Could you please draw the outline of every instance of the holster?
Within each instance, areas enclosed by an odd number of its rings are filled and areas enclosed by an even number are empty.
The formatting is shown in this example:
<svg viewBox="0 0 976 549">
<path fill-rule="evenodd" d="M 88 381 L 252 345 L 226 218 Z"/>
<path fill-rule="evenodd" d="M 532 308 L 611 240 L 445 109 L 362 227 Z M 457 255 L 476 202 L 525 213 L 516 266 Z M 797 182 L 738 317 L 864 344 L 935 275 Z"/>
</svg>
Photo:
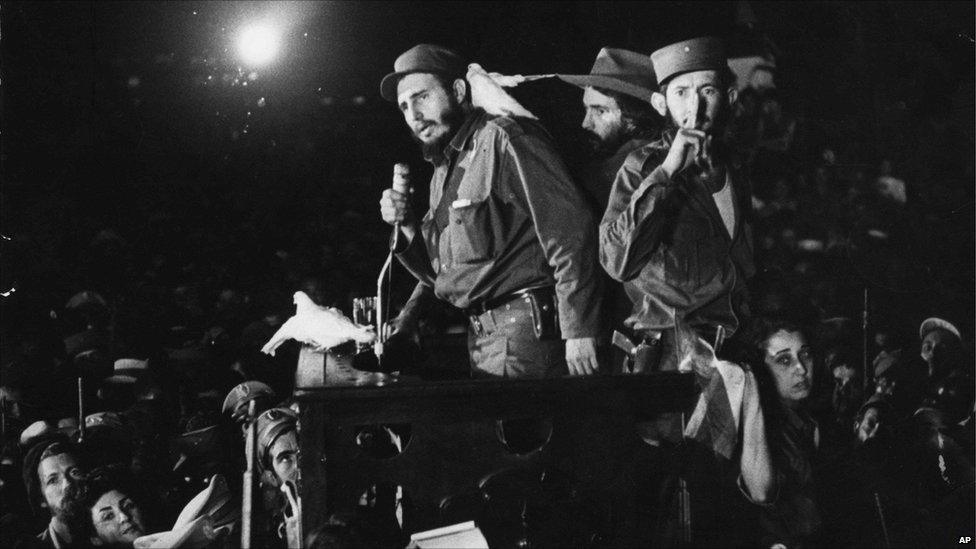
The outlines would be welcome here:
<svg viewBox="0 0 976 549">
<path fill-rule="evenodd" d="M 531 305 L 534 331 L 537 339 L 542 340 L 556 340 L 561 339 L 561 334 L 555 298 L 555 294 L 550 287 L 536 290 L 531 290 L 526 292 L 526 296 Z"/>
<path fill-rule="evenodd" d="M 661 357 L 661 346 L 660 339 L 647 338 L 639 343 L 636 347 L 634 351 L 632 372 L 636 373 L 653 372 L 658 370 Z"/>
</svg>

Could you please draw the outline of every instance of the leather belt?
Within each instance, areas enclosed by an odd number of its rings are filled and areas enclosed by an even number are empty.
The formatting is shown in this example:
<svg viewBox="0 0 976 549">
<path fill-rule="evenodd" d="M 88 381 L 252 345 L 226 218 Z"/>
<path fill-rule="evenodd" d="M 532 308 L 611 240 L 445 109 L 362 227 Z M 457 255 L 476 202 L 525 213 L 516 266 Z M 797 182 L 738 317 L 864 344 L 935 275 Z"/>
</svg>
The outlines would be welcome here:
<svg viewBox="0 0 976 549">
<path fill-rule="evenodd" d="M 508 293 L 498 297 L 484 300 L 465 309 L 464 312 L 469 316 L 478 316 L 516 300 L 533 296 L 555 296 L 555 290 L 553 286 L 540 287 L 523 289 Z"/>
</svg>

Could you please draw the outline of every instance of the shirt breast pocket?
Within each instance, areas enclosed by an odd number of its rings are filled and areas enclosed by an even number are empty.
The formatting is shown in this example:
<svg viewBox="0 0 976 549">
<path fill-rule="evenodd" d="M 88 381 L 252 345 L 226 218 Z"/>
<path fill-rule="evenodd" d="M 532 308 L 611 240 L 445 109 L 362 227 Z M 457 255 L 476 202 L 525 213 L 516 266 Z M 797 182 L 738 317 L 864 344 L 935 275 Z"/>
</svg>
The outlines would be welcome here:
<svg viewBox="0 0 976 549">
<path fill-rule="evenodd" d="M 448 230 L 450 237 L 451 254 L 456 263 L 471 263 L 484 261 L 493 257 L 493 233 L 490 223 L 490 212 L 488 200 L 473 201 L 465 199 L 456 202 L 450 209 Z"/>
</svg>

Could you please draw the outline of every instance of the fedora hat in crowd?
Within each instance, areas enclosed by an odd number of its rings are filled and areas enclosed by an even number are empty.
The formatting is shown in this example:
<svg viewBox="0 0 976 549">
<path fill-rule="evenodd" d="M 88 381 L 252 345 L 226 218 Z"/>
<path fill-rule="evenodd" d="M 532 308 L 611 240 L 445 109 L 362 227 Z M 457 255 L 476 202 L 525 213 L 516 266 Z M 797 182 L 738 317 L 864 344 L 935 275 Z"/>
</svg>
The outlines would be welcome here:
<svg viewBox="0 0 976 549">
<path fill-rule="evenodd" d="M 590 87 L 602 88 L 622 93 L 650 103 L 652 94 L 657 87 L 654 67 L 649 56 L 622 49 L 608 48 L 602 48 L 598 54 L 589 74 L 578 75 L 556 74 L 556 77 L 566 82 L 583 88 Z"/>
</svg>

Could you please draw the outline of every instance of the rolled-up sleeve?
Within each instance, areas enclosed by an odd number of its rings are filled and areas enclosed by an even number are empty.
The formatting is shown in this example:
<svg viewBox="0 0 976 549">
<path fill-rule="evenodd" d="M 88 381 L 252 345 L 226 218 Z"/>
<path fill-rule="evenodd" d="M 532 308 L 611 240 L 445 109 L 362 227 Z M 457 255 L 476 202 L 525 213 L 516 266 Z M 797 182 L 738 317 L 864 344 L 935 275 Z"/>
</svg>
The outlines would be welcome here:
<svg viewBox="0 0 976 549">
<path fill-rule="evenodd" d="M 433 287 L 436 275 L 431 265 L 431 261 L 426 248 L 424 235 L 419 228 L 415 234 L 414 238 L 406 245 L 402 244 L 405 238 L 400 239 L 401 243 L 401 247 L 394 250 L 395 255 L 404 267 L 416 278 L 423 284 Z"/>
<path fill-rule="evenodd" d="M 600 322 L 601 280 L 598 276 L 595 222 L 582 194 L 572 181 L 564 164 L 546 137 L 532 132 L 519 135 L 508 141 L 508 153 L 505 157 L 521 183 L 536 233 L 548 264 L 554 269 L 555 287 L 561 330 L 564 339 L 598 336 Z"/>
<path fill-rule="evenodd" d="M 638 275 L 660 242 L 662 229 L 667 218 L 665 204 L 674 187 L 674 183 L 659 165 L 645 179 L 638 170 L 628 162 L 617 172 L 606 211 L 599 227 L 599 261 L 611 277 L 622 282 L 631 280 Z"/>
</svg>

